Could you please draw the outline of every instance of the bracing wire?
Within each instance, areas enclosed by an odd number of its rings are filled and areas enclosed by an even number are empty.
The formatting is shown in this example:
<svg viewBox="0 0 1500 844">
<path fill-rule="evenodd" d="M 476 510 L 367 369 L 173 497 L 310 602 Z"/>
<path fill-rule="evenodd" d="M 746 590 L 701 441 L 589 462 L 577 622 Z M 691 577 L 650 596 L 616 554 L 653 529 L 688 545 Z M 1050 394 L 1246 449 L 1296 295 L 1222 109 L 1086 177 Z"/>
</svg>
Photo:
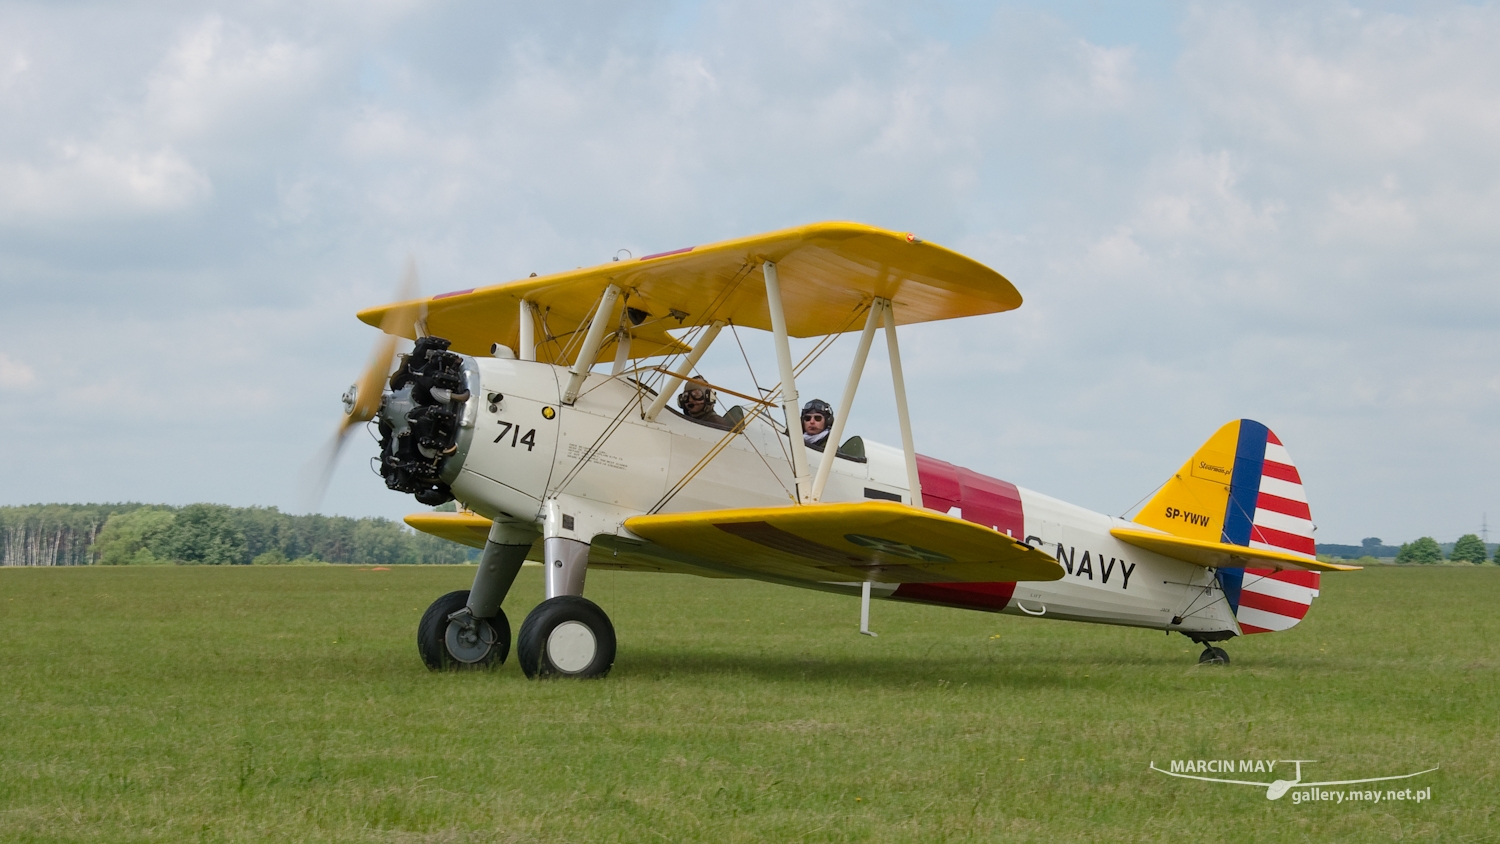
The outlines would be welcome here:
<svg viewBox="0 0 1500 844">
<path fill-rule="evenodd" d="M 1165 480 L 1143 496 L 1136 502 L 1126 509 L 1120 514 L 1119 518 L 1128 520 L 1127 514 L 1135 510 L 1149 498 L 1159 492 L 1175 475 Z"/>
<path fill-rule="evenodd" d="M 719 293 L 706 309 L 704 315 L 683 339 L 689 351 L 672 353 L 652 381 L 661 386 L 669 376 L 668 371 L 681 355 L 688 354 L 703 332 L 713 321 L 718 309 L 750 274 L 754 265 L 744 264 L 736 275 Z M 639 376 L 634 379 L 636 386 L 635 401 L 626 403 L 551 492 L 555 494 L 564 490 L 593 458 L 623 422 L 629 409 L 642 404 L 641 386 L 649 386 Z M 678 494 L 745 429 L 743 424 L 728 432 L 674 484 L 649 512 L 656 513 Z M 862 302 L 852 312 L 840 328 L 823 336 L 794 368 L 795 375 L 804 372 L 826 352 L 854 323 L 870 305 Z M 570 341 L 563 347 L 546 324 L 546 314 L 542 315 L 544 333 L 548 341 L 561 347 L 559 359 L 565 359 L 581 336 L 582 326 L 591 320 L 598 308 L 597 302 L 575 330 L 569 332 Z M 768 403 L 781 393 L 780 383 L 769 391 L 761 387 L 733 321 L 726 321 L 730 327 L 756 389 Z M 790 492 L 760 450 L 747 437 L 747 442 L 790 498 Z M 784 458 L 790 466 L 791 456 L 785 443 L 781 443 Z"/>
</svg>

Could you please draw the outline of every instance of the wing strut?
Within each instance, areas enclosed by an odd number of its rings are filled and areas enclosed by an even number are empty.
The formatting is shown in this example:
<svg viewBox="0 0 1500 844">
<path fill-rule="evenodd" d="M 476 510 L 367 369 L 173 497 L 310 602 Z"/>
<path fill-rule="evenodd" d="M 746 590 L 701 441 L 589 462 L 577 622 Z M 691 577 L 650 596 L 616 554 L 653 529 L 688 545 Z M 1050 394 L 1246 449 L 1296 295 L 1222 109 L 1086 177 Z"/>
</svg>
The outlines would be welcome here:
<svg viewBox="0 0 1500 844">
<path fill-rule="evenodd" d="M 710 324 L 683 361 L 662 385 L 657 396 L 644 413 L 645 420 L 654 420 L 715 339 L 726 323 L 721 320 L 715 320 Z"/>
<path fill-rule="evenodd" d="M 896 328 L 896 317 L 893 304 L 887 299 L 886 307 L 890 317 L 885 323 L 888 345 L 888 353 L 889 359 L 910 489 L 910 505 L 919 508 L 924 506 L 922 496 L 911 424 L 908 408 L 903 371 L 900 360 Z"/>
<path fill-rule="evenodd" d="M 579 353 L 570 370 L 570 379 L 562 397 L 562 404 L 571 405 L 576 401 L 579 392 L 595 361 L 602 342 L 607 324 L 614 319 L 614 305 L 621 292 L 618 286 L 610 284 L 604 290 Z"/>
<path fill-rule="evenodd" d="M 889 307 L 889 300 L 876 298 L 871 305 L 849 374 L 844 392 L 834 416 L 834 426 L 827 440 L 831 448 L 836 448 L 842 438 L 858 385 L 859 385 L 875 331 L 880 325 L 885 308 Z M 811 501 L 816 502 L 820 500 L 825 489 L 834 460 L 825 449 L 825 457 L 820 463 L 812 488 Z"/>
<path fill-rule="evenodd" d="M 623 327 L 616 332 L 615 337 L 617 348 L 611 372 L 613 378 L 623 373 L 629 364 L 632 338 L 630 331 Z"/>
<path fill-rule="evenodd" d="M 518 341 L 517 358 L 524 361 L 535 361 L 536 357 L 534 305 L 528 300 L 522 299 L 519 304 L 520 310 L 518 324 Z"/>
<path fill-rule="evenodd" d="M 800 435 L 800 414 L 799 399 L 795 384 L 795 373 L 789 348 L 788 333 L 776 264 L 765 260 L 763 270 L 769 315 L 771 321 L 781 380 L 782 407 L 788 430 L 793 461 L 794 481 L 799 503 L 808 504 L 812 499 L 805 442 Z"/>
</svg>

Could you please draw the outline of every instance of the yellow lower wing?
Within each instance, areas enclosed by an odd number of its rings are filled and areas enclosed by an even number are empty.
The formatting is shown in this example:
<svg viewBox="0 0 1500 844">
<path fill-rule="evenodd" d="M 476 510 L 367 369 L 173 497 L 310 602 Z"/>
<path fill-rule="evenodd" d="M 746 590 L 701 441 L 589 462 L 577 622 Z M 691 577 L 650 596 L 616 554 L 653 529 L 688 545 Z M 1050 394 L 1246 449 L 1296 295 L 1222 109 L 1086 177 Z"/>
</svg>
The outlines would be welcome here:
<svg viewBox="0 0 1500 844">
<path fill-rule="evenodd" d="M 492 525 L 491 520 L 471 512 L 440 512 L 431 511 L 406 515 L 403 520 L 414 529 L 444 539 L 480 549 L 484 548 Z"/>
<path fill-rule="evenodd" d="M 740 570 L 799 580 L 898 583 L 1045 581 L 1061 579 L 1064 569 L 1049 555 L 987 527 L 897 503 L 873 502 L 723 510 L 631 517 L 624 525 L 629 531 L 667 549 Z"/>
<path fill-rule="evenodd" d="M 1169 535 L 1155 532 L 1122 528 L 1113 528 L 1111 534 L 1126 543 L 1181 561 L 1208 568 L 1228 568 L 1259 567 L 1277 569 L 1296 569 L 1312 571 L 1353 571 L 1362 567 L 1327 563 L 1287 553 Z"/>
</svg>

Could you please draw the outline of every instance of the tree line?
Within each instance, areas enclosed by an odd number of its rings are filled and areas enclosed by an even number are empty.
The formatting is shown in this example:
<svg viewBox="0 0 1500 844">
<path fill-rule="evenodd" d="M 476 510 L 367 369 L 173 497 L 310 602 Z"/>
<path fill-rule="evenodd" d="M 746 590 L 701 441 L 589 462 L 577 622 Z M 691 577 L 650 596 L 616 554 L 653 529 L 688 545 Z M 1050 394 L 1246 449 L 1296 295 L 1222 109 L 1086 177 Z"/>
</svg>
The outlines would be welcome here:
<svg viewBox="0 0 1500 844">
<path fill-rule="evenodd" d="M 1387 546 L 1377 537 L 1366 537 L 1359 546 L 1317 543 L 1317 552 L 1321 556 L 1354 560 L 1369 558 L 1371 563 L 1383 558 L 1402 564 L 1431 564 L 1445 561 L 1483 564 L 1490 560 L 1489 547 L 1476 534 L 1466 534 L 1450 545 L 1438 543 L 1433 537 L 1425 536 L 1398 546 Z M 1500 564 L 1500 549 L 1498 549 L 1496 562 Z"/>
<path fill-rule="evenodd" d="M 121 504 L 54 504 L 0 507 L 0 566 L 33 566 L 188 564 L 232 565 L 301 562 L 380 564 L 454 564 L 474 559 L 477 551 L 411 530 L 404 525 L 387 519 L 285 514 L 274 507 L 238 508 L 212 504 L 193 504 L 181 507 L 125 503 Z"/>
<path fill-rule="evenodd" d="M 1397 563 L 1429 564 L 1442 562 L 1444 558 L 1442 547 L 1431 537 L 1421 537 L 1411 542 L 1402 544 L 1396 558 Z M 1466 534 L 1455 542 L 1452 550 L 1447 556 L 1447 561 L 1480 564 L 1487 562 L 1488 555 L 1485 543 L 1476 534 Z"/>
</svg>

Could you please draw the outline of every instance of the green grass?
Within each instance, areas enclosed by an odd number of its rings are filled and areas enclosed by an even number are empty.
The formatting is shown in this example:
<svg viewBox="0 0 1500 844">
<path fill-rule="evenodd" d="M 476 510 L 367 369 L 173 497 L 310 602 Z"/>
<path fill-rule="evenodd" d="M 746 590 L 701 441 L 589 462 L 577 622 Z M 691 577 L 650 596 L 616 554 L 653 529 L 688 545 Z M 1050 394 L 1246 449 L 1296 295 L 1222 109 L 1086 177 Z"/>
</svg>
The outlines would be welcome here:
<svg viewBox="0 0 1500 844">
<path fill-rule="evenodd" d="M 0 570 L 0 841 L 304 841 L 357 842 L 618 841 L 1468 841 L 1495 840 L 1500 717 L 1500 567 L 1381 569 L 1324 578 L 1323 596 L 1296 630 L 1228 642 L 1232 666 L 1197 667 L 1195 645 L 1156 633 L 877 602 L 872 613 L 878 640 L 856 635 L 857 600 L 754 583 L 606 572 L 590 574 L 589 595 L 612 615 L 621 641 L 615 672 L 603 682 L 526 682 L 513 659 L 495 673 L 429 674 L 414 646 L 415 623 L 433 597 L 468 584 L 473 568 L 204 568 Z M 1366 805 L 1268 801 L 1261 790 L 1172 779 L 1147 770 L 1153 759 L 1312 758 L 1308 780 L 1404 773 L 1435 765 L 1431 802 Z M 540 570 L 527 567 L 505 607 L 515 627 L 540 596 Z"/>
</svg>

